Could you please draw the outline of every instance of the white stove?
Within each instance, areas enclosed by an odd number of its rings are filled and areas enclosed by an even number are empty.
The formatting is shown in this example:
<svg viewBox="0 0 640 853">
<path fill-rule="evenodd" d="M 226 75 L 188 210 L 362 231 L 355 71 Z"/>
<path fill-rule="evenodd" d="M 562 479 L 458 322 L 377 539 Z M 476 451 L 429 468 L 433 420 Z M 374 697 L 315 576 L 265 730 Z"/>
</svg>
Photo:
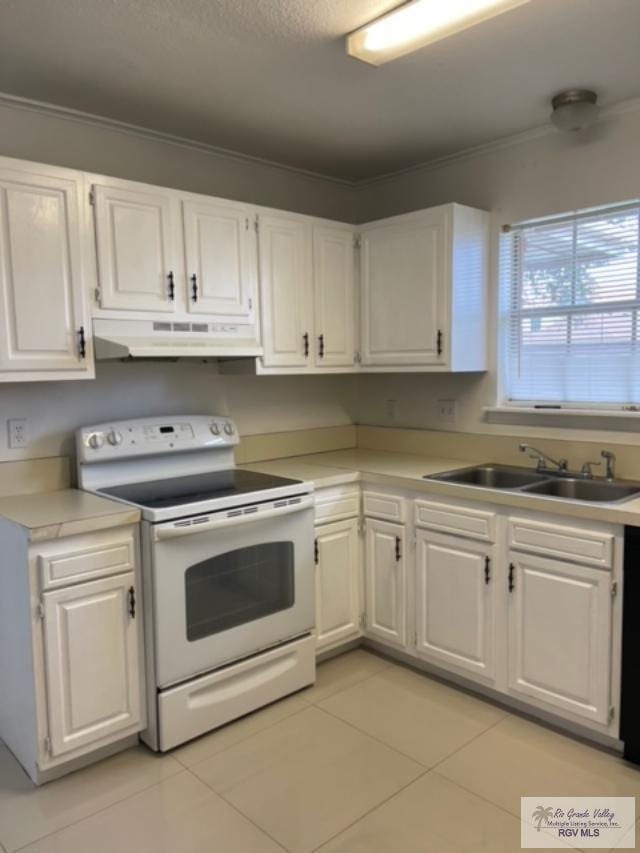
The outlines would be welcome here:
<svg viewBox="0 0 640 853">
<path fill-rule="evenodd" d="M 149 723 L 143 738 L 154 749 L 165 750 L 315 681 L 314 640 L 313 485 L 234 467 L 234 449 L 239 437 L 231 419 L 207 415 L 141 419 L 90 426 L 77 431 L 78 482 L 82 489 L 138 507 L 142 514 L 141 532 Z"/>
</svg>

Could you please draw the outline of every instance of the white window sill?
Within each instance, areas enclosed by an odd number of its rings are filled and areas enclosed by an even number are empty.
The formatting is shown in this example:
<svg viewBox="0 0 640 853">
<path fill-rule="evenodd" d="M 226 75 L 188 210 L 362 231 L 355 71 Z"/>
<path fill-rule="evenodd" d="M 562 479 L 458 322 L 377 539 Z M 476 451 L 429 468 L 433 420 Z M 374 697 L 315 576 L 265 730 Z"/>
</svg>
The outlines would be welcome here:
<svg viewBox="0 0 640 853">
<path fill-rule="evenodd" d="M 484 415 L 487 423 L 507 425 L 533 425 L 549 427 L 565 428 L 569 427 L 588 430 L 614 430 L 626 432 L 640 432 L 640 412 L 604 409 L 562 408 L 503 406 L 484 407 Z"/>
</svg>

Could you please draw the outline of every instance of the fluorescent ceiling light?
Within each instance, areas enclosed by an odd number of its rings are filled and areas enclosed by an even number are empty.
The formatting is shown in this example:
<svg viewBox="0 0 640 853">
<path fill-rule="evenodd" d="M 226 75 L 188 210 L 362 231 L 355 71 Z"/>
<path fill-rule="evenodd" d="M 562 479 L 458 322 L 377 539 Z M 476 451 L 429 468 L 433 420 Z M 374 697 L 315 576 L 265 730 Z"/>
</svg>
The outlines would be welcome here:
<svg viewBox="0 0 640 853">
<path fill-rule="evenodd" d="M 347 36 L 347 53 L 372 65 L 380 65 L 524 4 L 530 0 L 411 0 Z"/>
</svg>

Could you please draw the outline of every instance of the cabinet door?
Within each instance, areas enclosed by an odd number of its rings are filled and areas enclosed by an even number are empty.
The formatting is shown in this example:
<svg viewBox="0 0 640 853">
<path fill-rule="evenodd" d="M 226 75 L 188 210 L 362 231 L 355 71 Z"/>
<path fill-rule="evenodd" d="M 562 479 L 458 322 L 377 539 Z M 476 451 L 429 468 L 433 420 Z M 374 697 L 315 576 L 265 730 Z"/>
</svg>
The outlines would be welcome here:
<svg viewBox="0 0 640 853">
<path fill-rule="evenodd" d="M 509 575 L 511 580 L 509 598 L 509 691 L 520 698 L 537 700 L 547 706 L 601 723 L 608 722 L 611 674 L 611 625 L 612 617 L 611 574 L 607 571 L 545 558 L 511 553 Z"/>
<path fill-rule="evenodd" d="M 354 304 L 355 294 L 354 235 L 350 229 L 313 225 L 313 271 L 315 334 L 315 362 L 318 367 L 348 367 L 354 365 Z"/>
<path fill-rule="evenodd" d="M 96 223 L 96 236 L 101 308 L 140 311 L 173 312 L 178 292 L 176 246 L 180 234 L 172 197 L 167 193 L 129 189 L 106 185 L 93 187 Z"/>
<path fill-rule="evenodd" d="M 442 536 L 419 529 L 416 534 L 416 599 L 417 655 L 439 665 L 461 669 L 486 681 L 493 681 L 495 674 L 494 641 L 494 599 L 493 556 L 491 547 L 461 538 Z"/>
<path fill-rule="evenodd" d="M 311 278 L 311 243 L 310 226 L 302 217 L 281 215 L 267 215 L 259 217 L 259 258 L 264 356 L 263 361 L 265 366 L 303 367 L 312 363 L 311 348 L 313 344 Z"/>
<path fill-rule="evenodd" d="M 365 522 L 366 528 L 366 623 L 367 633 L 381 640 L 400 646 L 406 646 L 406 629 L 405 596 L 406 579 L 405 560 L 405 526 L 367 518 Z"/>
<path fill-rule="evenodd" d="M 90 345 L 90 325 L 85 306 L 81 240 L 91 236 L 81 233 L 81 179 L 63 178 L 52 173 L 0 168 L 0 372 L 30 372 L 36 375 L 24 378 L 47 378 L 47 374 L 62 371 L 79 378 L 92 372 Z"/>
<path fill-rule="evenodd" d="M 327 524 L 316 528 L 316 625 L 318 650 L 358 636 L 361 632 L 360 625 L 360 566 L 358 520 L 354 519 Z"/>
<path fill-rule="evenodd" d="M 186 260 L 187 298 L 188 310 L 192 313 L 205 314 L 249 322 L 253 321 L 256 272 L 254 268 L 255 256 L 253 250 L 254 229 L 248 211 L 241 207 L 222 202 L 184 201 L 183 208 Z"/>
<path fill-rule="evenodd" d="M 125 730 L 133 730 L 141 721 L 141 700 L 139 682 L 138 637 L 135 618 L 132 614 L 132 591 L 134 587 L 134 572 L 75 586 L 43 594 L 45 658 L 50 742 L 52 755 L 57 756 L 103 739 Z"/>
<path fill-rule="evenodd" d="M 449 265 L 446 261 L 447 242 L 446 211 L 437 209 L 408 217 L 366 226 L 361 235 L 362 364 L 385 366 L 443 364 L 445 344 L 446 282 Z"/>
</svg>

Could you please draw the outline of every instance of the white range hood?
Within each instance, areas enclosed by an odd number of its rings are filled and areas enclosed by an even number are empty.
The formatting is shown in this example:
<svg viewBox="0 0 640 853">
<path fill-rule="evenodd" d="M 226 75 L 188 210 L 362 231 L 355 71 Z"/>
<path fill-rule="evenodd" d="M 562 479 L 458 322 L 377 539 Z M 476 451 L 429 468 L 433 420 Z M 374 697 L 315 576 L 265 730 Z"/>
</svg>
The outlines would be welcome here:
<svg viewBox="0 0 640 853">
<path fill-rule="evenodd" d="M 261 356 L 264 350 L 255 338 L 255 326 L 247 324 L 227 323 L 190 322 L 95 319 L 93 323 L 95 356 L 97 360 L 116 360 L 126 358 L 233 358 Z"/>
</svg>

